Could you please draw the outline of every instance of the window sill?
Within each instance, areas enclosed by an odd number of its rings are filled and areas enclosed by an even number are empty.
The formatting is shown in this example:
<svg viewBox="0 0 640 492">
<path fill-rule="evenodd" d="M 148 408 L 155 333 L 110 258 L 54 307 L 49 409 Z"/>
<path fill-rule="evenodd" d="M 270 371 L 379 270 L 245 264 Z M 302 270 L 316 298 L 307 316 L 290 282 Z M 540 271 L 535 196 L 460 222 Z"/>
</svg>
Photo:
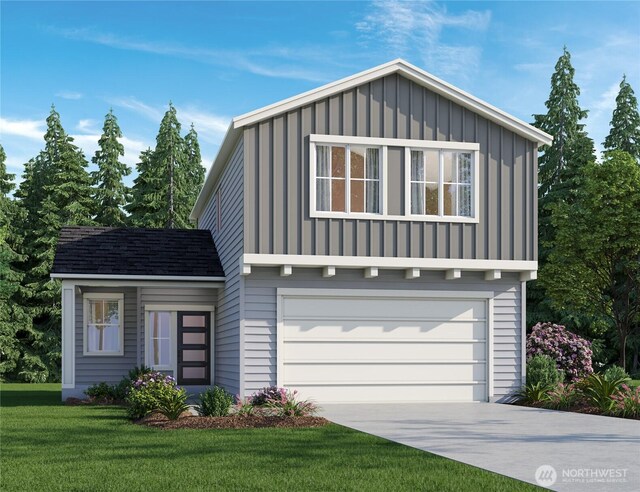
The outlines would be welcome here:
<svg viewBox="0 0 640 492">
<path fill-rule="evenodd" d="M 311 211 L 310 218 L 325 218 L 351 220 L 367 220 L 390 221 L 419 222 L 457 223 L 466 223 L 475 224 L 479 223 L 479 219 L 475 217 L 437 216 L 411 215 L 389 215 L 365 213 L 328 212 L 327 212 Z"/>
<path fill-rule="evenodd" d="M 89 357 L 119 357 L 124 356 L 124 352 L 123 351 L 119 352 L 102 352 L 104 353 L 96 352 L 88 352 L 84 351 L 82 356 Z"/>
</svg>

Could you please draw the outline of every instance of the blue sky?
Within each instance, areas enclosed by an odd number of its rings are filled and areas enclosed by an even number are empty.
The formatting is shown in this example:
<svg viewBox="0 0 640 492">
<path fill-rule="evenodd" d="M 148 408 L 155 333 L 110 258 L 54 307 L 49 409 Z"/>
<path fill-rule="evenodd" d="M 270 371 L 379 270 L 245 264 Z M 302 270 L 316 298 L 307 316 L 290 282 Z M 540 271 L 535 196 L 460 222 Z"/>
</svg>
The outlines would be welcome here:
<svg viewBox="0 0 640 492">
<path fill-rule="evenodd" d="M 112 107 L 123 129 L 127 163 L 134 166 L 140 151 L 154 143 L 158 127 L 169 100 L 173 101 L 185 131 L 192 122 L 199 133 L 205 167 L 209 167 L 232 117 L 399 57 L 529 122 L 533 113 L 543 112 L 554 65 L 565 44 L 571 51 L 583 107 L 590 110 L 586 128 L 599 146 L 606 135 L 618 87 L 623 72 L 640 96 L 640 2 L 290 2 L 286 3 L 220 2 L 0 2 L 1 21 L 0 140 L 7 154 L 10 171 L 21 175 L 23 164 L 43 147 L 44 120 L 54 102 L 68 133 L 72 134 L 89 159 L 94 153 L 105 113 Z"/>
</svg>

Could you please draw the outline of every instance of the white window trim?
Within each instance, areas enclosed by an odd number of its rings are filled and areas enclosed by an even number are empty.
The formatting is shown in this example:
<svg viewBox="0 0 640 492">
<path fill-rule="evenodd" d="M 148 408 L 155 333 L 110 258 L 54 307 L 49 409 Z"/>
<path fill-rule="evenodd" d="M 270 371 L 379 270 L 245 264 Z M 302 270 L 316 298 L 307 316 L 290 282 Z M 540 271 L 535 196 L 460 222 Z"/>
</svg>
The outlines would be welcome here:
<svg viewBox="0 0 640 492">
<path fill-rule="evenodd" d="M 124 293 L 83 293 L 83 356 L 94 357 L 124 356 Z M 90 305 L 89 300 L 118 300 L 119 335 L 120 349 L 117 351 L 109 351 L 93 352 L 88 350 L 88 332 Z"/>
<path fill-rule="evenodd" d="M 144 334 L 144 355 L 145 365 L 155 370 L 166 371 L 172 371 L 173 376 L 177 379 L 177 313 L 180 311 L 188 311 L 210 312 L 210 379 L 213 383 L 215 374 L 215 310 L 214 306 L 208 305 L 168 304 L 144 304 L 144 321 L 145 325 Z M 155 366 L 151 364 L 150 355 L 148 348 L 150 327 L 149 326 L 149 311 L 160 312 L 169 312 L 171 315 L 171 342 L 172 364 L 169 366 Z"/>
<path fill-rule="evenodd" d="M 310 159 L 309 163 L 310 173 L 309 193 L 310 201 L 310 218 L 329 218 L 423 222 L 460 223 L 479 223 L 479 212 L 480 198 L 479 179 L 480 145 L 476 143 L 384 138 L 310 134 L 309 138 L 310 146 Z M 345 180 L 346 212 L 317 211 L 316 206 L 316 147 L 318 145 L 358 145 L 381 148 L 380 191 L 381 214 L 349 212 L 350 199 L 349 173 L 350 175 L 348 151 L 345 156 Z M 411 215 L 411 199 L 410 150 L 449 150 L 473 153 L 472 178 L 472 202 L 473 212 L 471 217 L 451 216 Z M 404 211 L 404 215 L 388 215 L 388 146 L 405 148 Z"/>
<path fill-rule="evenodd" d="M 376 144 L 372 144 L 366 143 L 362 144 L 350 141 L 330 141 L 318 142 L 311 140 L 310 147 L 310 175 L 311 179 L 310 184 L 310 217 L 337 218 L 356 218 L 367 219 L 372 218 L 379 219 L 383 217 L 386 212 L 386 165 L 387 147 Z M 351 192 L 350 145 L 363 145 L 369 148 L 376 148 L 380 150 L 379 180 L 378 178 L 379 185 L 378 190 L 381 213 L 354 212 L 350 212 L 351 200 Z M 316 145 L 340 146 L 345 148 L 345 211 L 317 211 L 316 192 L 317 165 L 316 161 Z"/>
<path fill-rule="evenodd" d="M 479 158 L 479 144 L 472 144 L 475 148 L 468 148 L 469 144 L 464 144 L 467 148 L 463 148 L 447 146 L 446 148 L 439 145 L 427 146 L 409 146 L 405 147 L 405 174 L 404 187 L 405 201 L 404 205 L 406 214 L 410 220 L 417 220 L 435 222 L 479 223 Z M 444 210 L 444 194 L 442 190 L 443 182 L 443 170 L 444 164 L 443 151 L 450 151 L 471 152 L 473 161 L 471 167 L 472 175 L 471 183 L 472 189 L 472 213 L 469 217 L 453 215 L 437 215 L 415 214 L 411 214 L 411 150 L 439 150 L 438 208 L 442 214 Z M 446 142 L 426 142 L 430 144 L 441 144 Z"/>
</svg>

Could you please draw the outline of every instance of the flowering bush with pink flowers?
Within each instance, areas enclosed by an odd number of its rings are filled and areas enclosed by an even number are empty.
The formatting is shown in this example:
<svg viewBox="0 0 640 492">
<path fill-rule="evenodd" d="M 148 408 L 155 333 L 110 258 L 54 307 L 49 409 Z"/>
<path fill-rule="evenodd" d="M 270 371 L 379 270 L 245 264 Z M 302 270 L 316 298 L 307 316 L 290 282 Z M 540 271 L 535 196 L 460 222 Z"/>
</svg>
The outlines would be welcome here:
<svg viewBox="0 0 640 492">
<path fill-rule="evenodd" d="M 640 387 L 636 387 L 635 389 L 630 388 L 627 384 L 622 384 L 619 390 L 611 396 L 613 402 L 611 414 L 627 418 L 640 418 Z"/>
<path fill-rule="evenodd" d="M 528 337 L 526 345 L 527 360 L 537 355 L 546 355 L 555 360 L 558 368 L 564 372 L 566 377 L 570 381 L 576 381 L 593 373 L 591 342 L 567 330 L 563 326 L 550 323 L 538 323 L 533 328 L 531 333 Z"/>
<path fill-rule="evenodd" d="M 311 416 L 317 412 L 318 406 L 313 402 L 309 400 L 298 400 L 298 390 L 291 391 L 284 388 L 279 388 L 277 395 L 273 396 L 266 401 L 266 406 L 274 411 L 277 416 L 288 417 Z"/>
<path fill-rule="evenodd" d="M 173 377 L 160 372 L 150 372 L 141 375 L 132 383 L 126 399 L 128 406 L 127 411 L 130 418 L 135 419 L 141 418 L 153 411 L 158 409 L 163 402 L 172 400 L 176 395 L 184 393 L 181 389 L 177 387 L 175 379 Z"/>
</svg>

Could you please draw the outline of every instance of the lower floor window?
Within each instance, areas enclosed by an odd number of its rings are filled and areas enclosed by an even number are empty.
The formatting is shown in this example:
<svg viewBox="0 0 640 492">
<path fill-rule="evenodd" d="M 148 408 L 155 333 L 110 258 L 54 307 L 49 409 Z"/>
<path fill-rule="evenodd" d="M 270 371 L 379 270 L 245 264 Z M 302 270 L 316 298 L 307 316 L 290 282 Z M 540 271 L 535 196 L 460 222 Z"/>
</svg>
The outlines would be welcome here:
<svg viewBox="0 0 640 492">
<path fill-rule="evenodd" d="M 149 358 L 148 363 L 154 368 L 170 368 L 172 365 L 172 340 L 171 331 L 172 333 L 171 313 L 162 311 L 152 311 L 148 312 L 148 323 L 149 328 L 148 333 L 148 350 Z"/>
</svg>

